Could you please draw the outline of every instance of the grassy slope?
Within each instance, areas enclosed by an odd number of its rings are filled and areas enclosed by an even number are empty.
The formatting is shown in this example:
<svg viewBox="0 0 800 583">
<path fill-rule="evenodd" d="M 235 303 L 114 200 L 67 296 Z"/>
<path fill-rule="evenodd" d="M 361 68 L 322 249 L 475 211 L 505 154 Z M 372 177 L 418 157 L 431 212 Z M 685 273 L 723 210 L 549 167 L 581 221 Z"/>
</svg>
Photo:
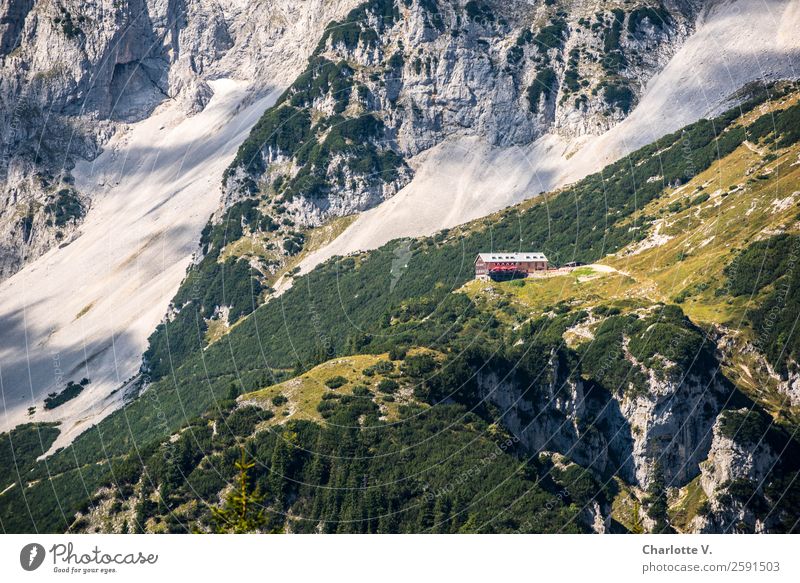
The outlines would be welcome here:
<svg viewBox="0 0 800 583">
<path fill-rule="evenodd" d="M 777 233 L 795 233 L 800 231 L 800 190 L 800 143 L 774 151 L 762 145 L 746 142 L 680 187 L 667 189 L 664 194 L 631 215 L 625 222 L 633 225 L 643 222 L 649 223 L 644 240 L 633 242 L 599 260 L 616 271 L 584 273 L 580 270 L 556 277 L 512 283 L 469 282 L 463 289 L 472 298 L 479 301 L 502 298 L 524 305 L 532 311 L 532 315 L 544 313 L 559 303 L 569 303 L 572 307 L 585 308 L 606 305 L 625 308 L 657 302 L 677 303 L 694 322 L 701 325 L 712 324 L 730 328 L 745 340 L 753 338 L 744 314 L 771 290 L 765 287 L 756 298 L 726 294 L 727 280 L 722 270 L 751 243 Z M 800 95 L 794 94 L 758 111 L 759 116 L 779 111 L 799 102 Z M 746 390 L 755 389 L 755 379 L 736 374 Z M 742 119 L 752 123 L 755 114 L 751 112 Z"/>
<path fill-rule="evenodd" d="M 297 419 L 320 422 L 324 419 L 317 408 L 326 394 L 353 395 L 354 388 L 359 387 L 369 390 L 371 394 L 360 397 L 370 400 L 380 407 L 382 418 L 388 421 L 398 420 L 400 406 L 414 401 L 409 397 L 414 388 L 402 379 L 395 362 L 392 371 L 385 373 L 364 373 L 380 362 L 389 362 L 387 354 L 377 355 L 365 354 L 337 358 L 324 362 L 305 373 L 291 379 L 241 396 L 239 400 L 246 403 L 252 402 L 275 412 L 275 417 L 266 422 L 266 425 L 280 424 Z M 379 384 L 384 379 L 396 379 L 403 384 L 398 394 L 386 400 L 380 396 Z M 335 377 L 347 378 L 347 383 L 335 389 L 328 388 L 325 383 Z M 286 397 L 287 401 L 277 406 L 271 401 L 278 396 Z M 416 354 L 432 351 L 420 349 L 409 353 Z"/>
</svg>

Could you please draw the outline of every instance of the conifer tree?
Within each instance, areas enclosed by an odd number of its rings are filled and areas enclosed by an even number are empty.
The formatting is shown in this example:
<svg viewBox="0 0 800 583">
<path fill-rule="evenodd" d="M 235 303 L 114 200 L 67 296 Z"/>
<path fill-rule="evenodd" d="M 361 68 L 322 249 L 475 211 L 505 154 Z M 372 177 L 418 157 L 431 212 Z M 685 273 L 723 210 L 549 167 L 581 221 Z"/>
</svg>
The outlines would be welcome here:
<svg viewBox="0 0 800 583">
<path fill-rule="evenodd" d="M 249 470 L 255 466 L 254 462 L 246 460 L 244 448 L 241 449 L 241 458 L 234 464 L 239 472 L 235 489 L 227 495 L 222 508 L 212 508 L 212 513 L 218 533 L 232 533 L 239 534 L 257 532 L 267 525 L 267 519 L 263 505 L 264 498 L 258 487 L 253 491 L 251 491 L 248 474 Z"/>
</svg>

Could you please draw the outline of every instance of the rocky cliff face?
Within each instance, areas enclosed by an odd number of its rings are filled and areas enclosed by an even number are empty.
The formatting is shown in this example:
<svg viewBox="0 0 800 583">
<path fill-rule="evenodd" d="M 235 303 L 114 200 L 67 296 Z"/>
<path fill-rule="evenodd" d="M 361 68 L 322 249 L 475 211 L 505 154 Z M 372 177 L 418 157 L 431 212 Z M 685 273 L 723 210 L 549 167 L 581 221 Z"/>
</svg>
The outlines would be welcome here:
<svg viewBox="0 0 800 583">
<path fill-rule="evenodd" d="M 272 202 L 271 215 L 287 212 L 296 223 L 314 227 L 333 217 L 364 210 L 391 196 L 411 179 L 410 159 L 453 135 L 479 136 L 495 146 L 526 145 L 550 131 L 569 137 L 603 133 L 622 119 L 633 109 L 646 81 L 660 69 L 690 32 L 696 10 L 692 3 L 673 3 L 655 8 L 644 2 L 602 9 L 587 3 L 551 3 L 424 0 L 370 0 L 360 5 L 344 19 L 329 26 L 303 75 L 291 86 L 278 105 L 260 121 L 229 172 L 225 200 L 229 204 L 257 194 Z"/>
<path fill-rule="evenodd" d="M 699 532 L 727 532 L 739 530 L 740 525 L 752 525 L 756 532 L 763 531 L 778 520 L 778 513 L 764 521 L 759 515 L 763 492 L 762 483 L 774 468 L 779 458 L 762 436 L 752 443 L 736 433 L 732 435 L 723 431 L 721 420 L 713 426 L 713 440 L 707 461 L 702 464 L 701 486 L 709 501 L 709 506 L 705 515 L 696 517 L 693 526 Z M 744 409 L 734 412 L 735 415 L 747 415 L 748 411 Z"/>
<path fill-rule="evenodd" d="M 189 116 L 203 109 L 213 93 L 206 81 L 221 77 L 289 84 L 315 45 L 324 25 L 356 5 L 353 0 L 311 0 L 300 5 L 284 0 L 266 0 L 259 2 L 192 0 L 173 2 L 150 0 L 79 2 L 75 0 L 52 1 L 14 0 L 0 7 L 0 139 L 3 145 L 0 160 L 0 280 L 8 276 L 56 244 L 65 243 L 78 233 L 80 222 L 91 205 L 92 193 L 75 191 L 70 172 L 77 158 L 93 159 L 110 136 L 129 122 L 145 118 L 164 100 L 177 100 Z M 268 83 L 255 83 L 255 89 Z"/>
<path fill-rule="evenodd" d="M 791 487 L 793 442 L 783 435 L 759 407 L 729 408 L 736 398 L 731 384 L 723 378 L 689 375 L 683 380 L 665 379 L 647 366 L 646 389 L 631 396 L 605 391 L 596 381 L 573 374 L 559 353 L 553 352 L 536 391 L 507 371 L 481 371 L 476 378 L 481 398 L 498 409 L 503 424 L 517 438 L 529 455 L 553 459 L 553 451 L 601 476 L 617 476 L 629 485 L 645 503 L 639 511 L 640 525 L 647 530 L 660 529 L 646 510 L 654 496 L 676 493 L 697 482 L 705 500 L 685 528 L 691 532 L 783 532 L 792 517 Z M 593 515 L 598 533 L 607 529 L 612 509 L 600 497 L 581 511 Z"/>
<path fill-rule="evenodd" d="M 668 525 L 668 507 L 682 530 L 717 532 L 727 529 L 754 528 L 770 531 L 781 531 L 788 504 L 779 500 L 789 487 L 781 480 L 793 470 L 785 464 L 794 442 L 775 425 L 768 414 L 738 391 L 719 371 L 721 355 L 715 341 L 673 309 L 640 312 L 637 316 L 600 318 L 578 315 L 576 322 L 594 330 L 591 340 L 572 348 L 538 343 L 536 338 L 562 328 L 556 315 L 519 329 L 518 350 L 509 359 L 494 359 L 476 372 L 477 403 L 486 403 L 532 457 L 556 453 L 600 476 L 620 478 L 641 506 L 627 508 L 643 529 L 661 532 Z"/>
<path fill-rule="evenodd" d="M 492 373 L 479 375 L 478 381 L 485 397 L 502 411 L 504 422 L 530 452 L 556 451 L 602 474 L 615 474 L 643 489 L 649 486 L 655 475 L 655 465 L 659 465 L 662 479 L 672 487 L 682 487 L 701 472 L 701 463 L 707 459 L 712 443 L 712 430 L 730 389 L 718 381 L 691 377 L 677 381 L 658 378 L 653 370 L 648 370 L 648 389 L 631 396 L 609 394 L 596 383 L 569 376 L 555 354 L 550 363 L 547 390 L 538 392 L 533 399 L 525 388 Z"/>
<path fill-rule="evenodd" d="M 666 482 L 673 486 L 682 486 L 699 473 L 699 465 L 707 456 L 711 443 L 711 429 L 730 389 L 715 379 L 711 381 L 692 376 L 676 381 L 658 379 L 652 370 L 648 370 L 648 384 L 650 389 L 647 394 L 621 400 L 620 411 L 632 432 L 632 456 L 636 480 L 641 486 L 647 486 L 653 476 L 656 463 L 660 464 Z"/>
</svg>

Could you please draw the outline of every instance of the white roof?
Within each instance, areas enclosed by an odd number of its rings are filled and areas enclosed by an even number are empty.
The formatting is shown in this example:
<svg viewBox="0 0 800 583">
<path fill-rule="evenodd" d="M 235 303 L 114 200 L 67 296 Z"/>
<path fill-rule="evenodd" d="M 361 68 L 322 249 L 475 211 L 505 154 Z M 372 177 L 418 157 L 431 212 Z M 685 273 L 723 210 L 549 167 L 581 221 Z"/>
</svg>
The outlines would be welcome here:
<svg viewBox="0 0 800 583">
<path fill-rule="evenodd" d="M 513 262 L 536 261 L 548 261 L 545 255 L 539 252 L 528 252 L 506 253 L 497 252 L 499 253 L 480 253 L 477 257 L 485 262 Z"/>
</svg>

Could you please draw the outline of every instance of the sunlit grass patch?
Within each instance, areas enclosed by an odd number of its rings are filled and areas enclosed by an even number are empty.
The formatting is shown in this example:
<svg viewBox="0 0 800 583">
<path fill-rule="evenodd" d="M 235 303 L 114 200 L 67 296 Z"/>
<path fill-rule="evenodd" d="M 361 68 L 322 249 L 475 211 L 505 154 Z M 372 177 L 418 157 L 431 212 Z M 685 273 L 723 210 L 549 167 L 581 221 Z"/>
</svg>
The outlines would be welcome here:
<svg viewBox="0 0 800 583">
<path fill-rule="evenodd" d="M 359 398 L 370 398 L 378 404 L 385 419 L 391 421 L 397 419 L 399 407 L 414 399 L 401 372 L 402 361 L 390 361 L 388 354 L 372 355 L 363 354 L 331 359 L 292 379 L 242 396 L 239 402 L 252 402 L 274 412 L 275 416 L 263 424 L 270 425 L 280 424 L 289 419 L 299 419 L 323 422 L 323 417 L 318 408 L 327 395 L 354 395 Z M 392 381 L 398 384 L 397 391 L 390 396 L 380 389 L 384 381 Z M 426 348 L 414 348 L 409 350 L 406 357 L 429 353 L 438 359 L 440 355 Z"/>
<path fill-rule="evenodd" d="M 688 530 L 692 519 L 696 516 L 703 503 L 708 500 L 700 482 L 701 476 L 699 475 L 677 492 L 677 498 L 670 506 L 669 512 L 671 524 L 679 531 L 684 531 Z"/>
<path fill-rule="evenodd" d="M 617 494 L 612 502 L 611 517 L 631 533 L 641 533 L 643 528 L 641 523 L 640 514 L 641 505 L 633 491 L 628 485 L 618 478 L 614 478 L 618 489 Z"/>
</svg>

